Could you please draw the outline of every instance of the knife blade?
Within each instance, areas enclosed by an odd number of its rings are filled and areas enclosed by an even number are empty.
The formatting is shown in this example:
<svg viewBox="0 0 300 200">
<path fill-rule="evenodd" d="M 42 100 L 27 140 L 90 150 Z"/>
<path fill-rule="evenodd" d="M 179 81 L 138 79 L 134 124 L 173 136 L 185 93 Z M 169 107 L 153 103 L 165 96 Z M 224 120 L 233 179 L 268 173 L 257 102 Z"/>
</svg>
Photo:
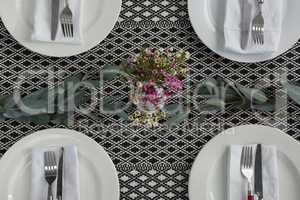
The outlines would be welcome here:
<svg viewBox="0 0 300 200">
<path fill-rule="evenodd" d="M 55 40 L 58 28 L 59 16 L 59 10 L 60 0 L 52 0 L 52 7 L 51 24 L 51 39 L 52 41 Z"/>
<path fill-rule="evenodd" d="M 57 189 L 57 200 L 62 200 L 63 186 L 63 169 L 64 163 L 63 165 L 64 159 L 64 149 L 62 146 L 61 151 L 58 167 L 58 172 Z"/>
<path fill-rule="evenodd" d="M 263 145 L 259 144 L 257 146 L 255 158 L 255 165 L 254 186 L 255 194 L 257 195 L 258 199 L 258 200 L 262 200 L 263 198 L 263 185 L 262 162 L 262 146 Z"/>
</svg>

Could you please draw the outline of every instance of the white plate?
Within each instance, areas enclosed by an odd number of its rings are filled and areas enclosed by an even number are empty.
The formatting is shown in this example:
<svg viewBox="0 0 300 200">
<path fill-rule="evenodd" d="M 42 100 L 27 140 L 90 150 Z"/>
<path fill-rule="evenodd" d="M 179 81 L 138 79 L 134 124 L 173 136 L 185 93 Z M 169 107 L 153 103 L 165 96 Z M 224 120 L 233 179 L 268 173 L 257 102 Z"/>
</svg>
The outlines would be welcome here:
<svg viewBox="0 0 300 200">
<path fill-rule="evenodd" d="M 116 170 L 111 160 L 105 150 L 94 141 L 81 133 L 75 131 L 63 129 L 49 129 L 47 130 L 43 130 L 26 137 L 12 146 L 2 158 L 0 162 L 0 200 L 30 200 L 31 174 L 31 150 L 35 147 L 44 147 L 56 145 L 66 145 L 71 144 L 77 146 L 78 150 L 80 173 L 80 191 L 82 200 L 119 200 L 119 184 Z"/>
<path fill-rule="evenodd" d="M 284 16 L 283 21 L 282 34 L 280 43 L 278 51 L 273 53 L 267 54 L 245 55 L 232 52 L 224 49 L 224 30 L 223 32 L 225 14 L 226 0 L 188 0 L 188 5 L 190 18 L 195 31 L 204 44 L 216 53 L 224 57 L 235 61 L 244 62 L 259 62 L 268 60 L 274 58 L 283 53 L 292 47 L 298 40 L 300 36 L 300 28 L 298 19 L 300 18 L 300 0 L 283 0 L 284 4 Z"/>
<path fill-rule="evenodd" d="M 24 46 L 33 51 L 47 56 L 64 57 L 79 54 L 87 51 L 99 44 L 111 31 L 117 21 L 121 8 L 122 0 L 83 0 L 82 25 L 82 31 L 83 43 L 80 45 L 58 44 L 54 43 L 44 43 L 34 42 L 29 39 L 33 29 L 33 9 L 35 0 L 0 0 L 0 10 L 2 21 L 12 36 Z"/>
<path fill-rule="evenodd" d="M 300 159 L 299 155 L 300 151 L 300 143 L 278 129 L 262 126 L 250 125 L 248 126 L 241 126 L 227 130 L 214 138 L 203 148 L 194 162 L 190 176 L 189 185 L 189 194 L 190 200 L 226 200 L 227 195 L 226 186 L 227 166 L 226 164 L 227 156 L 225 152 L 229 145 L 236 144 L 257 144 L 255 143 L 271 144 L 276 146 L 278 150 L 279 177 L 280 199 L 296 200 L 300 200 L 300 192 L 299 188 L 300 182 Z"/>
</svg>

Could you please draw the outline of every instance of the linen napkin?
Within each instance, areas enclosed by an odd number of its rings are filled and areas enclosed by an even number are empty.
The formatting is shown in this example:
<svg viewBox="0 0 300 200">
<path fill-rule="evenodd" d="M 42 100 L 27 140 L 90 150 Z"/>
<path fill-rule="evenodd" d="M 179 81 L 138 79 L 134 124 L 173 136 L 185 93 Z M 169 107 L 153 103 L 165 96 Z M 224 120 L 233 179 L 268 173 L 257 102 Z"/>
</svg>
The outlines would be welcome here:
<svg viewBox="0 0 300 200">
<path fill-rule="evenodd" d="M 71 10 L 73 15 L 74 31 L 74 38 L 68 38 L 63 36 L 60 20 L 59 20 L 57 33 L 56 38 L 53 42 L 51 39 L 51 0 L 35 0 L 33 32 L 31 37 L 33 41 L 46 42 L 64 43 L 73 44 L 81 44 L 81 31 L 80 27 L 81 21 L 81 0 L 69 0 L 69 6 Z M 65 6 L 65 0 L 60 0 L 60 10 L 59 15 L 60 15 Z"/>
<path fill-rule="evenodd" d="M 253 18 L 257 15 L 258 9 L 257 0 L 227 0 L 226 9 L 224 28 L 225 44 L 225 48 L 231 51 L 242 54 L 250 54 L 269 53 L 273 52 L 277 50 L 280 42 L 283 14 L 283 0 L 272 0 L 264 1 L 262 8 L 265 22 L 264 33 L 264 45 L 254 45 L 252 38 L 251 27 Z"/>
<path fill-rule="evenodd" d="M 63 200 L 80 200 L 79 174 L 79 165 L 77 151 L 76 147 L 72 146 L 64 147 L 64 155 L 63 178 Z M 44 172 L 44 151 L 52 151 L 56 152 L 57 164 L 59 160 L 59 147 L 51 147 L 46 149 L 34 149 L 32 152 L 32 181 L 31 196 L 31 200 L 36 200 L 47 199 L 48 185 L 45 179 Z M 56 188 L 57 180 L 52 184 L 53 194 L 56 199 Z"/>
<path fill-rule="evenodd" d="M 276 147 L 270 146 L 262 145 L 262 161 L 263 187 L 263 191 L 264 199 L 273 200 L 279 200 L 279 180 L 278 171 L 277 154 Z M 228 200 L 236 200 L 247 199 L 247 182 L 242 176 L 240 169 L 240 162 L 242 149 L 242 145 L 234 145 L 229 148 L 228 165 L 229 163 L 228 170 Z M 254 149 L 253 155 L 255 155 L 256 145 L 253 145 Z M 253 179 L 252 183 L 254 183 L 254 175 Z"/>
</svg>

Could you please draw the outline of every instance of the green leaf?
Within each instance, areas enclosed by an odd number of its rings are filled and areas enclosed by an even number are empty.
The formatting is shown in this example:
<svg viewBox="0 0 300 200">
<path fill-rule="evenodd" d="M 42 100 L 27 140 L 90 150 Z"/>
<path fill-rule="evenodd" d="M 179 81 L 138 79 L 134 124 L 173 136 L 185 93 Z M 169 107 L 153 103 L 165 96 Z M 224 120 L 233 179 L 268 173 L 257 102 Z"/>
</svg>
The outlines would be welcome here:
<svg viewBox="0 0 300 200">
<path fill-rule="evenodd" d="M 234 102 L 242 99 L 244 97 L 240 97 L 242 96 L 240 95 L 231 87 L 227 87 L 225 91 L 224 90 L 225 96 L 226 103 L 227 102 Z"/>
<path fill-rule="evenodd" d="M 265 112 L 271 112 L 275 111 L 275 105 L 270 103 L 267 104 L 253 105 L 252 106 L 253 109 Z"/>
<path fill-rule="evenodd" d="M 235 82 L 232 82 L 227 79 L 223 79 L 220 77 L 219 79 L 224 81 L 224 86 L 226 89 L 225 94 L 226 92 L 226 98 L 230 99 L 231 98 L 237 99 L 239 97 L 243 99 L 244 101 L 244 97 L 240 91 L 236 86 L 237 85 L 233 83 Z"/>
<path fill-rule="evenodd" d="M 67 126 L 68 126 L 68 113 L 65 113 L 61 114 L 56 114 L 51 116 L 51 122 L 55 124 L 62 125 L 60 124 Z"/>
<path fill-rule="evenodd" d="M 23 104 L 27 107 L 31 109 L 31 113 L 27 113 L 30 115 L 35 115 L 48 113 L 48 88 L 44 88 L 44 89 L 39 90 L 30 94 L 29 94 L 21 99 Z"/>
<path fill-rule="evenodd" d="M 121 75 L 127 74 L 126 73 L 122 68 L 122 67 L 115 65 L 105 65 L 102 70 L 103 77 L 102 75 L 102 77 L 104 81 L 111 81 L 117 77 L 119 77 Z"/>
<path fill-rule="evenodd" d="M 5 121 L 7 119 L 4 115 L 4 113 L 0 113 L 0 121 Z"/>
<path fill-rule="evenodd" d="M 213 99 L 210 99 L 207 101 L 206 102 L 207 105 L 215 106 L 221 108 L 219 109 L 224 109 L 226 104 L 223 100 L 219 99 L 211 98 Z"/>
<path fill-rule="evenodd" d="M 104 112 L 108 112 L 115 115 L 120 117 L 123 121 L 129 121 L 129 117 L 128 113 L 127 113 L 129 109 L 130 109 L 131 105 L 125 110 L 125 103 L 121 102 L 114 102 L 113 103 L 112 98 L 107 98 L 104 99 L 104 101 L 103 108 Z M 127 109 L 127 112 L 126 111 Z"/>
<path fill-rule="evenodd" d="M 39 109 L 43 111 L 37 111 L 34 113 L 30 113 L 33 114 L 37 114 L 44 113 L 45 111 L 45 107 L 47 110 L 48 106 L 48 89 L 46 88 L 42 88 L 44 89 L 39 90 L 25 96 L 26 97 L 21 98 L 21 102 L 15 102 L 15 98 L 14 100 L 13 96 L 9 96 L 6 100 L 5 107 L 6 112 L 16 112 L 16 111 L 20 112 L 19 104 L 18 106 L 17 103 L 21 103 L 25 105 L 26 107 L 34 109 Z"/>
<path fill-rule="evenodd" d="M 219 90 L 219 86 L 217 80 L 212 78 L 212 79 L 207 80 L 202 84 L 201 85 L 198 92 L 199 92 L 199 95 L 205 96 L 209 95 L 213 95 L 217 94 L 217 91 L 215 90 Z"/>
<path fill-rule="evenodd" d="M 295 101 L 299 106 L 300 104 L 300 87 L 292 84 L 287 83 L 285 84 L 284 85 L 285 89 L 286 87 L 287 93 L 291 99 Z"/>
<path fill-rule="evenodd" d="M 8 109 L 4 114 L 3 112 L 3 116 L 6 118 L 13 119 L 18 119 L 27 117 L 31 116 L 27 113 L 25 113 L 20 110 L 17 108 L 12 108 Z"/>
<path fill-rule="evenodd" d="M 83 77 L 85 76 L 81 73 L 79 74 L 77 74 L 77 75 L 66 78 L 64 82 L 65 87 L 66 87 L 70 84 L 75 85 L 81 82 Z"/>
<path fill-rule="evenodd" d="M 216 112 L 221 111 L 225 109 L 226 104 L 223 100 L 214 98 L 208 100 L 204 103 L 206 104 L 202 106 L 201 105 L 199 109 L 202 111 L 212 112 Z"/>
<path fill-rule="evenodd" d="M 11 98 L 11 96 L 1 96 L 0 99 L 0 113 L 2 113 L 6 111 L 6 106 L 8 102 Z"/>
<path fill-rule="evenodd" d="M 244 101 L 240 100 L 242 101 L 230 102 L 232 103 L 228 104 L 236 109 L 243 110 L 247 110 L 251 109 L 251 102 L 249 101 Z"/>
<path fill-rule="evenodd" d="M 124 121 L 128 122 L 129 120 L 129 115 L 124 111 L 117 113 L 117 117 L 118 116 Z"/>
<path fill-rule="evenodd" d="M 118 110 L 122 109 L 124 105 L 123 103 L 119 102 L 114 102 L 107 100 L 108 101 L 104 101 L 103 108 L 104 111 L 107 112 L 116 112 Z"/>
<path fill-rule="evenodd" d="M 50 116 L 47 114 L 43 114 L 45 115 L 37 115 L 29 117 L 28 116 L 28 121 L 30 121 L 37 124 L 48 124 L 50 121 Z"/>
<path fill-rule="evenodd" d="M 165 105 L 164 108 L 167 113 L 172 113 L 181 111 L 183 108 L 184 107 L 180 104 L 173 103 L 171 104 Z"/>
<path fill-rule="evenodd" d="M 171 127 L 171 128 L 179 124 L 185 120 L 188 119 L 190 112 L 191 111 L 187 111 L 183 112 L 179 112 L 175 115 L 169 119 L 167 120 L 165 124 L 169 127 Z"/>
<path fill-rule="evenodd" d="M 90 95 L 88 95 L 85 91 L 81 90 L 80 90 L 76 92 L 74 96 L 75 104 L 76 107 L 78 107 L 83 104 L 87 103 L 87 101 L 91 98 Z"/>
<path fill-rule="evenodd" d="M 92 85 L 97 88 L 101 87 L 102 85 L 103 87 L 103 82 L 99 80 L 89 80 L 85 81 L 85 82 Z"/>
<path fill-rule="evenodd" d="M 52 94 L 56 95 L 54 96 L 61 95 L 67 95 L 70 90 L 74 90 L 79 88 L 80 86 L 84 86 L 82 85 L 77 85 L 83 83 L 86 81 L 82 81 L 84 75 L 80 73 L 74 76 L 69 77 L 66 79 L 65 80 L 63 85 L 57 88 L 53 89 Z"/>
<path fill-rule="evenodd" d="M 237 87 L 240 91 L 248 100 L 252 101 L 256 101 L 260 103 L 264 103 L 268 101 L 268 99 L 264 92 L 258 89 L 247 88 L 237 84 L 236 87 L 237 85 Z"/>
<path fill-rule="evenodd" d="M 70 112 L 68 111 L 73 111 L 77 108 L 78 108 L 82 105 L 86 103 L 87 103 L 90 98 L 90 96 L 86 94 L 86 92 L 82 90 L 79 89 L 75 91 L 70 91 L 70 92 L 69 96 L 66 97 L 58 102 L 57 107 L 59 113 Z"/>
</svg>

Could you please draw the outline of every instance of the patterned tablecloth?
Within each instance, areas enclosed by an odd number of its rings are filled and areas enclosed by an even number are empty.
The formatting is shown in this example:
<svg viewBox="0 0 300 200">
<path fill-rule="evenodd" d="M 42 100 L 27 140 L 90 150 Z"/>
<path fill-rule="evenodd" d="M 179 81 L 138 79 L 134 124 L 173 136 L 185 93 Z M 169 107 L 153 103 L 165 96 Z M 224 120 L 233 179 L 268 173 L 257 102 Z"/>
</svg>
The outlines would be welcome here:
<svg viewBox="0 0 300 200">
<path fill-rule="evenodd" d="M 150 46 L 184 48 L 192 53 L 187 88 L 191 91 L 206 78 L 220 76 L 239 83 L 245 86 L 254 86 L 263 87 L 262 81 L 272 86 L 272 92 L 281 98 L 286 96 L 278 84 L 278 75 L 283 75 L 293 82 L 300 79 L 300 43 L 282 55 L 270 61 L 257 64 L 242 64 L 225 59 L 217 55 L 207 48 L 198 38 L 193 29 L 189 20 L 186 0 L 123 0 L 121 15 L 113 31 L 102 43 L 88 52 L 67 58 L 54 58 L 43 56 L 25 49 L 15 41 L 7 31 L 1 22 L 0 27 L 0 89 L 2 94 L 12 93 L 17 75 L 27 70 L 43 69 L 62 70 L 69 75 L 100 69 L 103 64 L 110 63 L 118 63 L 133 52 L 137 52 L 141 47 Z M 223 112 L 203 116 L 195 107 L 193 102 L 189 102 L 193 111 L 188 121 L 171 131 L 161 127 L 150 129 L 123 124 L 117 117 L 100 115 L 98 122 L 81 115 L 72 128 L 81 131 L 91 137 L 105 148 L 111 157 L 119 173 L 121 199 L 188 199 L 188 177 L 193 161 L 203 146 L 213 137 L 226 128 L 244 124 L 262 124 L 280 128 L 295 138 L 300 140 L 300 122 L 295 116 L 299 115 L 300 108 L 289 100 L 281 102 L 279 111 L 271 114 L 262 114 L 230 108 Z M 0 155 L 4 154 L 8 148 L 23 137 L 41 129 L 56 127 L 52 125 L 43 126 L 30 123 L 8 120 L 0 124 Z M 32 91 L 48 85 L 43 76 L 31 75 L 23 85 L 24 93 Z M 105 86 L 116 92 L 126 95 L 126 88 L 120 81 L 116 80 Z M 286 112 L 290 115 L 279 115 Z"/>
</svg>

